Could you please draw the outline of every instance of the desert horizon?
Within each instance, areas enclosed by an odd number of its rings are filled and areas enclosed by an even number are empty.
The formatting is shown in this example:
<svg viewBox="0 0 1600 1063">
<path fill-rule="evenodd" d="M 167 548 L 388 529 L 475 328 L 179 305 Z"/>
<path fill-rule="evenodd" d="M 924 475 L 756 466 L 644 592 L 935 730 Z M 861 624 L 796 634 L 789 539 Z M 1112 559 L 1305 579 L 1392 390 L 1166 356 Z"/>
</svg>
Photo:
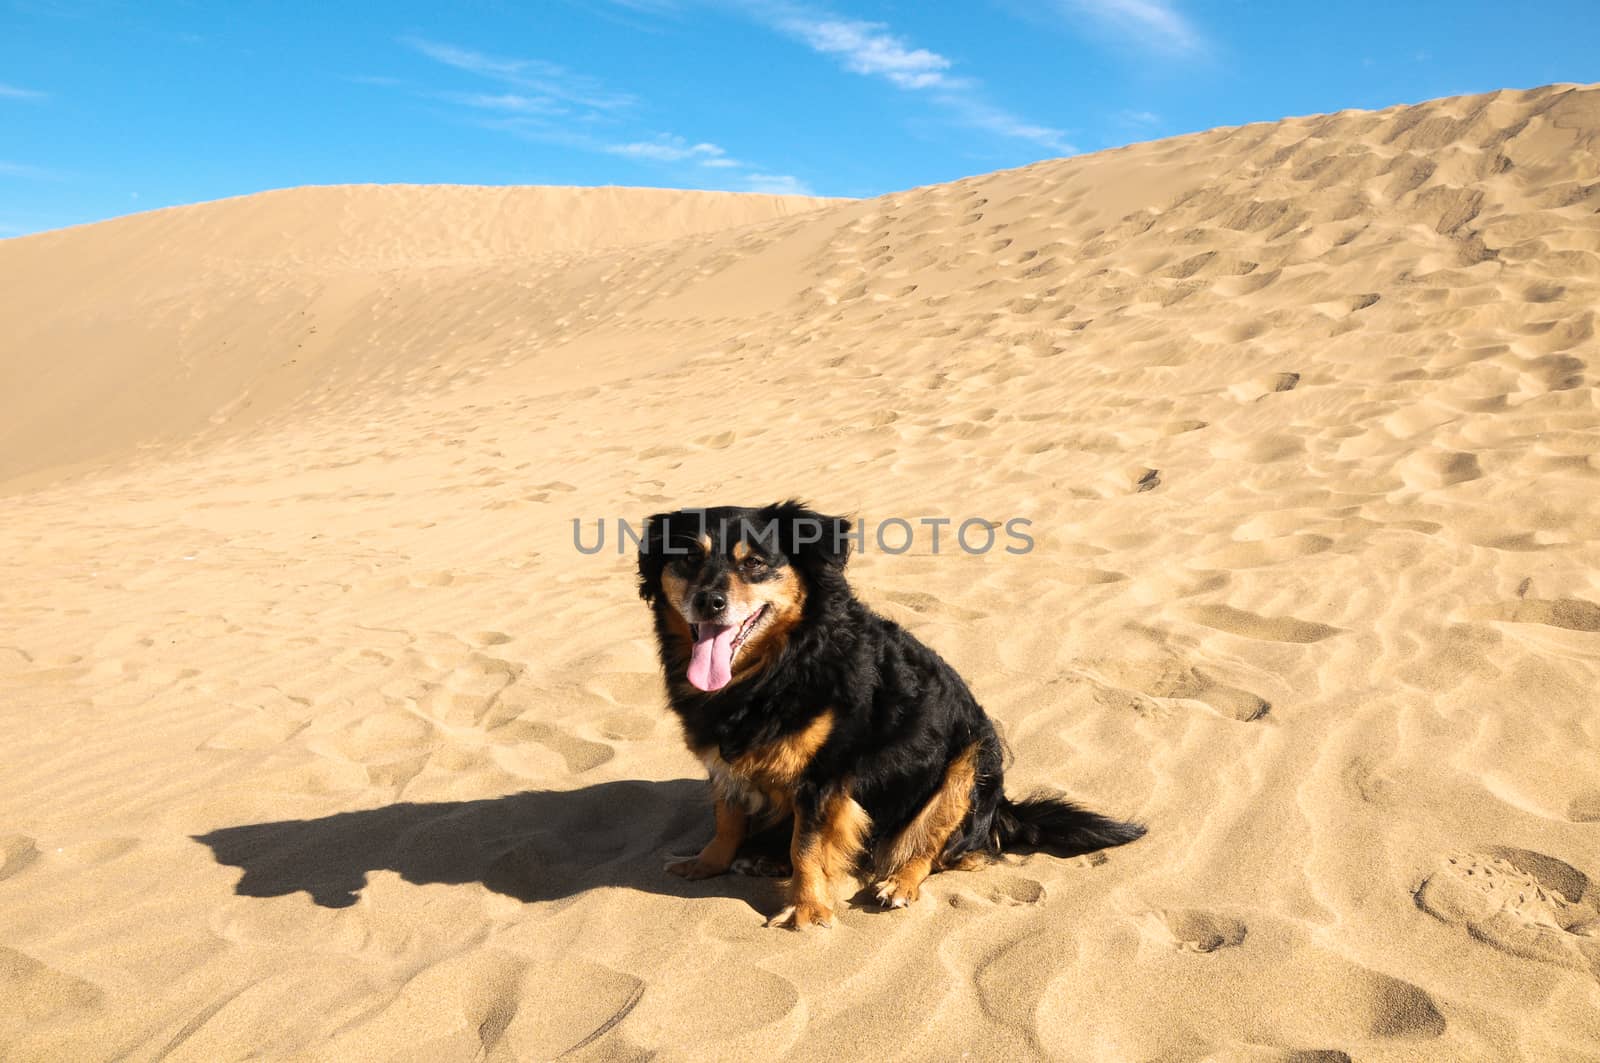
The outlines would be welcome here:
<svg viewBox="0 0 1600 1063">
<path fill-rule="evenodd" d="M 0 654 L 0 1056 L 15 1060 L 928 1058 L 1241 1060 L 1600 1059 L 1600 406 L 1594 321 L 1600 300 L 1600 86 L 1562 84 L 1217 128 L 862 198 L 629 188 L 364 184 L 287 188 L 0 240 Z M 706 775 L 672 719 L 624 525 L 676 508 L 791 499 L 867 523 L 846 573 L 860 598 L 934 648 L 967 680 L 1009 746 L 1008 791 L 1050 790 L 1147 826 L 1135 843 L 1062 860 L 1036 853 L 933 876 L 906 911 L 843 898 L 832 928 L 769 929 L 780 887 L 739 874 L 686 882 L 662 870 L 711 836 Z M 956 536 L 965 521 L 1000 537 L 981 552 Z M 903 551 L 875 537 L 888 520 L 913 530 Z"/>
</svg>

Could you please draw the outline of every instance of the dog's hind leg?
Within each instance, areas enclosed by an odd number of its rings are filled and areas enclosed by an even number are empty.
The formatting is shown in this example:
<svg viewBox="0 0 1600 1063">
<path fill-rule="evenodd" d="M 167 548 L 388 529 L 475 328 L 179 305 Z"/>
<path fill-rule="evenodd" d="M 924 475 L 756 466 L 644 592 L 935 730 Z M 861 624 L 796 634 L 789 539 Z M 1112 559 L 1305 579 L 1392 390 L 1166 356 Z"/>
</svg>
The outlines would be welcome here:
<svg viewBox="0 0 1600 1063">
<path fill-rule="evenodd" d="M 878 865 L 882 878 L 873 885 L 877 898 L 886 908 L 904 908 L 919 898 L 921 884 L 934 869 L 950 837 L 961 825 L 971 808 L 980 744 L 973 743 L 949 764 L 939 787 L 912 820 L 879 851 Z"/>
</svg>

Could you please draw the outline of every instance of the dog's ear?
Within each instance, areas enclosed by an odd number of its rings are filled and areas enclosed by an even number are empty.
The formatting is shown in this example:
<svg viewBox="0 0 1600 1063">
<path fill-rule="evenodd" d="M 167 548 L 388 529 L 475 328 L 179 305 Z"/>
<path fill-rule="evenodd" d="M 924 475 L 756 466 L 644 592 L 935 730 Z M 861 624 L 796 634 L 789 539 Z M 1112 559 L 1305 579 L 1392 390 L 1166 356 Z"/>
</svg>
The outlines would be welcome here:
<svg viewBox="0 0 1600 1063">
<path fill-rule="evenodd" d="M 757 521 L 762 531 L 769 529 L 777 536 L 777 548 L 796 565 L 811 574 L 839 576 L 848 561 L 852 540 L 850 534 L 852 523 L 844 517 L 823 515 L 796 499 L 771 505 L 760 511 Z"/>
<path fill-rule="evenodd" d="M 660 513 L 648 518 L 643 535 L 639 539 L 638 562 L 638 591 L 641 598 L 652 606 L 662 592 L 661 575 L 669 559 L 667 552 L 667 531 L 670 514 Z"/>
</svg>

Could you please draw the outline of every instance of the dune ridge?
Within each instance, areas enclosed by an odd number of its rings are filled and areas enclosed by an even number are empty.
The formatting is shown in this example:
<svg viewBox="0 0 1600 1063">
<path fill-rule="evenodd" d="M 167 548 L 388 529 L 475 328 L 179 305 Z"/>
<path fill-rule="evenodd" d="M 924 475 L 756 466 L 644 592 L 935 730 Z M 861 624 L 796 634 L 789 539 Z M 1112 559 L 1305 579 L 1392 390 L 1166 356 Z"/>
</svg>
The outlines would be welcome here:
<svg viewBox="0 0 1600 1063">
<path fill-rule="evenodd" d="M 0 1056 L 21 1059 L 336 1059 L 955 1058 L 1329 1060 L 1600 1059 L 1600 414 L 1594 324 L 1600 297 L 1600 87 L 1553 86 L 1209 131 L 855 202 L 607 192 L 588 217 L 539 227 L 572 200 L 538 190 L 348 189 L 282 192 L 0 243 L 0 367 L 23 386 L 0 393 L 0 744 Z M 850 563 L 861 596 L 932 644 L 965 674 L 1013 747 L 1012 788 L 1051 787 L 1151 827 L 1138 844 L 1075 860 L 1011 859 L 979 873 L 936 875 L 909 912 L 847 906 L 829 933 L 766 931 L 772 885 L 734 877 L 684 884 L 659 869 L 709 829 L 694 762 L 665 714 L 645 613 L 614 534 L 592 555 L 573 536 L 664 508 L 797 496 L 867 522 L 869 547 Z M 874 531 L 888 518 L 1029 519 L 1031 552 L 880 548 Z"/>
</svg>

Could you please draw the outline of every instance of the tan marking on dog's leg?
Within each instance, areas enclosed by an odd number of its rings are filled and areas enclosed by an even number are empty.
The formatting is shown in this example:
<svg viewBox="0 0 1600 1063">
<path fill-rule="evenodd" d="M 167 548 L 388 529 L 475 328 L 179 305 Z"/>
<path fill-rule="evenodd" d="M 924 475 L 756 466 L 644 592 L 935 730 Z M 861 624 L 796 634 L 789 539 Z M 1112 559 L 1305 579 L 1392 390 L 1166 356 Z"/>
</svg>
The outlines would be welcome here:
<svg viewBox="0 0 1600 1063">
<path fill-rule="evenodd" d="M 879 865 L 883 876 L 874 886 L 879 901 L 887 907 L 905 907 L 919 898 L 921 884 L 932 871 L 948 839 L 960 825 L 970 809 L 972 789 L 976 779 L 976 760 L 980 745 L 974 742 L 951 762 L 939 787 L 925 805 L 880 854 Z"/>
<path fill-rule="evenodd" d="M 725 873 L 731 865 L 738 848 L 748 833 L 749 816 L 743 807 L 727 803 L 720 796 L 715 799 L 714 808 L 716 829 L 714 837 L 695 858 L 667 864 L 666 871 L 688 879 L 702 879 Z"/>
<path fill-rule="evenodd" d="M 935 869 L 940 871 L 949 870 L 970 872 L 985 869 L 992 861 L 992 857 L 981 851 L 974 851 L 957 858 L 953 863 L 946 864 L 939 861 Z"/>
<path fill-rule="evenodd" d="M 832 917 L 832 896 L 837 884 L 852 872 L 860 855 L 863 841 L 870 827 L 870 819 L 865 811 L 853 798 L 841 793 L 826 800 L 815 822 L 808 823 L 797 814 L 791 848 L 793 874 L 789 889 L 789 905 L 767 924 L 799 929 L 811 925 L 830 926 Z"/>
</svg>

